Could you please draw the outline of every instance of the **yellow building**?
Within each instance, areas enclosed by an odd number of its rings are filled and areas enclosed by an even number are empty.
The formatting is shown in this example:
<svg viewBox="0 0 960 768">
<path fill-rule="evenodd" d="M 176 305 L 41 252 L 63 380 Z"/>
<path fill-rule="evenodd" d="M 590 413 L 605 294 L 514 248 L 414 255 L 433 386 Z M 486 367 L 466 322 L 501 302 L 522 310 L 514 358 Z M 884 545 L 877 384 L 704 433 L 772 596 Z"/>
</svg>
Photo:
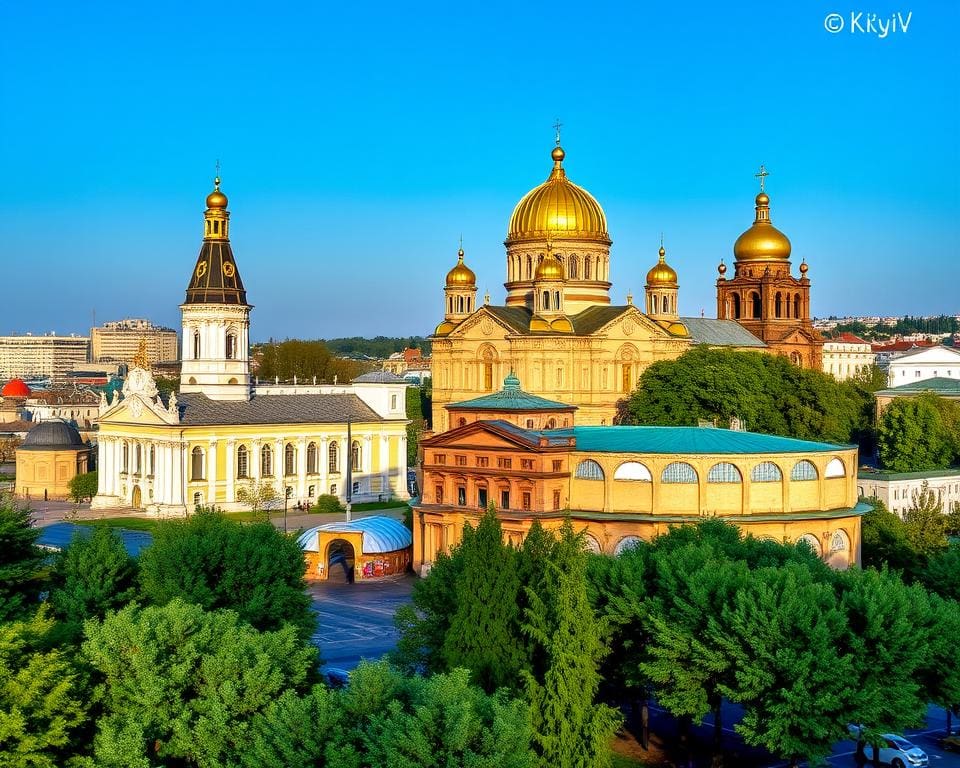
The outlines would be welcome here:
<svg viewBox="0 0 960 768">
<path fill-rule="evenodd" d="M 15 492 L 25 498 L 64 499 L 70 496 L 69 483 L 76 475 L 86 473 L 88 469 L 90 446 L 84 443 L 77 429 L 72 425 L 60 419 L 50 419 L 32 427 L 23 442 L 16 450 L 16 473 Z"/>
<path fill-rule="evenodd" d="M 667 262 L 664 248 L 647 276 L 643 307 L 634 306 L 630 295 L 623 304 L 613 304 L 610 294 L 610 237 L 604 210 L 590 193 L 567 178 L 559 135 L 551 156 L 554 165 L 547 180 L 520 199 L 511 217 L 506 240 L 506 305 L 476 304 L 476 276 L 466 263 L 462 248 L 456 264 L 447 275 L 444 292 L 444 318 L 431 338 L 433 366 L 433 431 L 442 432 L 450 427 L 446 405 L 492 392 L 512 369 L 533 394 L 544 395 L 578 407 L 578 419 L 582 424 L 612 425 L 617 402 L 633 390 L 643 370 L 655 361 L 676 358 L 695 344 L 765 351 L 766 344 L 734 320 L 680 317 L 678 273 Z"/>
<path fill-rule="evenodd" d="M 495 505 L 507 540 L 519 545 L 535 520 L 549 528 L 559 527 L 568 513 L 576 529 L 585 530 L 589 549 L 616 555 L 626 547 L 666 532 L 672 526 L 713 517 L 733 522 L 747 534 L 784 543 L 804 541 L 833 567 L 843 568 L 859 560 L 860 517 L 869 507 L 858 503 L 856 480 L 857 448 L 766 435 L 703 427 L 575 427 L 547 430 L 526 430 L 507 420 L 475 421 L 423 441 L 423 493 L 414 515 L 414 568 L 423 573 L 440 552 L 447 552 L 461 540 L 464 522 L 475 523 L 489 503 Z"/>
<path fill-rule="evenodd" d="M 99 487 L 93 508 L 128 506 L 162 514 L 182 514 L 201 504 L 231 509 L 239 506 L 238 489 L 270 485 L 281 500 L 286 493 L 291 505 L 329 493 L 346 500 L 365 501 L 387 496 L 406 498 L 406 446 L 405 381 L 385 371 L 365 374 L 347 385 L 253 385 L 250 374 L 249 319 L 251 310 L 229 240 L 229 211 L 217 178 L 204 215 L 204 238 L 182 306 L 182 360 L 180 392 L 160 397 L 149 369 L 136 363 L 112 403 L 102 398 L 99 409 L 98 460 Z"/>
</svg>

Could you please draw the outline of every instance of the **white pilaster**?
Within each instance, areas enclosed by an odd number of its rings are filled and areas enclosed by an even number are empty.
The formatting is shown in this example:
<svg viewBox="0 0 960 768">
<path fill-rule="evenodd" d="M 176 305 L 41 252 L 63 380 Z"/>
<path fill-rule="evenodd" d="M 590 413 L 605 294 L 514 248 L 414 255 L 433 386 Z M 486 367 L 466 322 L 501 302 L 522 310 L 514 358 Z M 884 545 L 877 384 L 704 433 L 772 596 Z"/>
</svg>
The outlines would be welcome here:
<svg viewBox="0 0 960 768">
<path fill-rule="evenodd" d="M 208 447 L 207 456 L 208 471 L 207 475 L 208 479 L 207 494 L 207 498 L 206 502 L 209 506 L 213 506 L 216 501 L 217 463 L 217 440 L 211 440 Z"/>
<path fill-rule="evenodd" d="M 226 482 L 226 502 L 231 504 L 235 502 L 235 478 L 236 456 L 236 445 L 234 439 L 228 439 L 226 443 L 225 468 Z M 249 456 L 248 458 L 248 471 L 249 469 Z"/>
</svg>

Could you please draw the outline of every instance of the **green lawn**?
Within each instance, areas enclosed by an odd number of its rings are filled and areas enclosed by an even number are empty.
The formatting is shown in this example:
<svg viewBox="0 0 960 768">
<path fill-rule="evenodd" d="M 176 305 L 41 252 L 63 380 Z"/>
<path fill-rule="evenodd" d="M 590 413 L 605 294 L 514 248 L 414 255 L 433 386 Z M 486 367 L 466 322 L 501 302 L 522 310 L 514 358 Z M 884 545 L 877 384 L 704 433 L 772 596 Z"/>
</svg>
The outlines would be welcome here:
<svg viewBox="0 0 960 768">
<path fill-rule="evenodd" d="M 405 501 L 393 499 L 383 502 L 376 502 L 358 503 L 352 505 L 352 511 L 355 512 L 370 511 L 374 510 L 395 508 L 407 506 Z"/>
<path fill-rule="evenodd" d="M 613 753 L 611 764 L 611 768 L 643 768 L 646 764 L 633 758 L 615 753 Z"/>
</svg>

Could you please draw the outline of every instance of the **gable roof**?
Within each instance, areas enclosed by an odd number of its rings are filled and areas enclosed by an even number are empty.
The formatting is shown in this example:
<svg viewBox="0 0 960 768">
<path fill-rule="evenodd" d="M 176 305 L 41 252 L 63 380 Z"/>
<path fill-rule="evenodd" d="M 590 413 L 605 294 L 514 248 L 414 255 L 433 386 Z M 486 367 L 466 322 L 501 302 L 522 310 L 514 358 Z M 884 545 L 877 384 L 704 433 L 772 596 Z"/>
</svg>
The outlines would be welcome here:
<svg viewBox="0 0 960 768">
<path fill-rule="evenodd" d="M 353 379 L 351 383 L 383 383 L 410 384 L 407 380 L 389 371 L 373 371 L 365 373 Z"/>
<path fill-rule="evenodd" d="M 764 348 L 768 346 L 760 339 L 734 320 L 726 320 L 709 318 L 681 317 L 680 320 L 687 328 L 694 344 L 706 344 L 712 346 L 726 346 Z"/>
<path fill-rule="evenodd" d="M 960 360 L 960 351 L 953 348 L 939 345 L 912 349 L 892 360 L 890 364 L 895 364 L 910 358 L 922 355 L 930 355 L 933 353 L 940 353 L 942 359 L 944 352 L 956 357 Z"/>
<path fill-rule="evenodd" d="M 523 391 L 520 387 L 520 380 L 512 373 L 505 378 L 503 388 L 499 391 L 461 402 L 446 405 L 446 409 L 459 410 L 525 411 L 576 411 L 577 406 L 554 401 Z"/>
<path fill-rule="evenodd" d="M 255 396 L 248 401 L 215 401 L 200 393 L 185 393 L 178 396 L 177 402 L 181 417 L 181 426 L 218 425 L 345 423 L 347 420 L 366 423 L 385 421 L 355 394 L 326 394 L 270 395 Z"/>
<path fill-rule="evenodd" d="M 954 397 L 960 397 L 960 379 L 941 377 L 927 379 L 909 382 L 904 384 L 879 390 L 874 394 L 893 397 L 930 392 L 941 396 Z"/>
</svg>

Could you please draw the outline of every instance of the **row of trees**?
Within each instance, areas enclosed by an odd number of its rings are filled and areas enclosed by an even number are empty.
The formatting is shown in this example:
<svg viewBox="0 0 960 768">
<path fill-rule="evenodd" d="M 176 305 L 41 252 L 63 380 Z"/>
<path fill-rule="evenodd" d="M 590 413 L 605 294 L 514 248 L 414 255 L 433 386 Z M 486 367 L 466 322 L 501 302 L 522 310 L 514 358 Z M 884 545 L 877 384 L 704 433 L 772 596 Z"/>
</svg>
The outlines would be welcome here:
<svg viewBox="0 0 960 768">
<path fill-rule="evenodd" d="M 885 468 L 899 472 L 906 472 L 944 469 L 960 462 L 960 403 L 929 393 L 924 393 L 914 398 L 894 398 L 884 410 L 878 424 L 877 448 L 881 465 Z"/>
<path fill-rule="evenodd" d="M 37 529 L 31 527 L 27 510 L 0 498 L 0 765 L 16 768 L 156 768 L 160 766 L 242 767 L 414 765 L 432 768 L 467 765 L 483 768 L 534 768 L 531 727 L 526 704 L 503 693 L 487 694 L 472 684 L 462 669 L 425 680 L 404 675 L 385 664 L 361 665 L 345 690 L 329 690 L 319 678 L 317 649 L 309 642 L 317 623 L 304 590 L 304 559 L 296 542 L 265 523 L 243 525 L 203 509 L 186 521 L 160 523 L 152 545 L 132 559 L 112 529 L 98 526 L 53 557 L 36 547 Z"/>
<path fill-rule="evenodd" d="M 271 380 L 278 378 L 282 381 L 291 381 L 295 376 L 299 382 L 310 383 L 316 377 L 317 382 L 331 383 L 335 379 L 340 382 L 348 382 L 365 371 L 366 367 L 360 362 L 336 356 L 323 341 L 287 340 L 259 345 L 254 349 L 254 359 L 257 363 L 256 374 L 262 380 Z"/>
<path fill-rule="evenodd" d="M 960 325 L 955 316 L 941 315 L 932 317 L 921 317 L 905 316 L 899 319 L 894 326 L 879 325 L 869 326 L 859 321 L 838 324 L 834 329 L 834 333 L 851 332 L 866 339 L 887 338 L 896 335 L 907 335 L 915 333 L 950 334 L 960 331 Z"/>
<path fill-rule="evenodd" d="M 870 724 L 869 738 L 920 723 L 929 700 L 955 710 L 960 704 L 960 672 L 954 662 L 956 637 L 960 636 L 960 607 L 952 594 L 938 594 L 889 570 L 833 572 L 804 545 L 792 546 L 742 537 L 737 527 L 717 520 L 678 528 L 616 557 L 587 555 L 569 520 L 556 537 L 534 524 L 519 550 L 503 543 L 497 515 L 491 510 L 474 528 L 465 528 L 463 540 L 450 556 L 440 556 L 429 576 L 414 588 L 414 606 L 396 614 L 401 637 L 395 660 L 407 669 L 440 672 L 463 666 L 486 692 L 504 688 L 527 699 L 533 719 L 535 748 L 541 761 L 559 766 L 606 766 L 608 741 L 618 719 L 613 705 L 645 702 L 650 695 L 687 726 L 712 715 L 719 750 L 723 700 L 741 703 L 746 714 L 736 728 L 746 742 L 793 762 L 825 756 L 853 722 Z"/>
<path fill-rule="evenodd" d="M 378 336 L 373 338 L 355 337 L 330 339 L 324 340 L 326 345 L 334 354 L 352 357 L 364 357 L 378 359 L 384 359 L 396 352 L 400 352 L 407 348 L 413 348 L 420 349 L 423 356 L 428 357 L 431 352 L 430 341 L 423 337 L 392 337 Z"/>
</svg>

